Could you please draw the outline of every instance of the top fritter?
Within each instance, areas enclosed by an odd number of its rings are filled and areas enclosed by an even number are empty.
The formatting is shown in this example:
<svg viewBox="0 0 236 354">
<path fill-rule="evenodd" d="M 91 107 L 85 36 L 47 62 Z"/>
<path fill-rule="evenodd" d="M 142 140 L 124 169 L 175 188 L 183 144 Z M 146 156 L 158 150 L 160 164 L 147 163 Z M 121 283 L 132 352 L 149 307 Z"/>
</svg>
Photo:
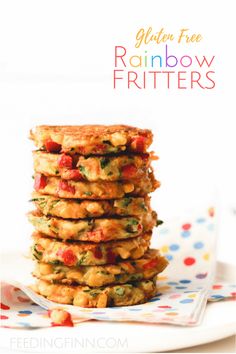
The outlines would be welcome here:
<svg viewBox="0 0 236 354">
<path fill-rule="evenodd" d="M 44 125 L 35 127 L 35 131 L 30 131 L 30 137 L 38 148 L 50 152 L 65 152 L 69 154 L 77 153 L 82 155 L 99 154 L 106 154 L 122 152 L 128 152 L 145 153 L 151 144 L 153 136 L 151 131 L 146 129 L 139 129 L 134 127 L 123 125 L 115 125 L 111 126 L 97 125 L 69 126 L 42 126 Z"/>
</svg>

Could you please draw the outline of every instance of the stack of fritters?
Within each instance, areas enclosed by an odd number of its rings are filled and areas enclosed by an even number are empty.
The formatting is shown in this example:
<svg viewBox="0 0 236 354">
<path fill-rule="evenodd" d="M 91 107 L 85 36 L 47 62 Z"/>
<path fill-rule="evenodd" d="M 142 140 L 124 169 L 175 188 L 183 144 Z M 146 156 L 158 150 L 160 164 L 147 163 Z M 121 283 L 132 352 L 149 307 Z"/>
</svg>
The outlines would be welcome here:
<svg viewBox="0 0 236 354">
<path fill-rule="evenodd" d="M 153 228 L 158 222 L 156 213 L 151 209 L 149 193 L 155 190 L 160 185 L 155 179 L 150 166 L 153 155 L 146 152 L 152 141 L 152 131 L 126 126 L 92 126 L 38 126 L 31 134 L 31 138 L 39 150 L 33 152 L 35 189 L 32 199 L 36 206 L 36 210 L 29 213 L 29 220 L 34 226 L 32 254 L 37 263 L 33 275 L 38 278 L 35 288 L 40 294 L 55 302 L 78 305 L 84 307 L 98 307 L 132 305 L 145 302 L 156 294 L 156 275 L 166 267 L 167 261 L 155 250 L 149 248 Z"/>
</svg>

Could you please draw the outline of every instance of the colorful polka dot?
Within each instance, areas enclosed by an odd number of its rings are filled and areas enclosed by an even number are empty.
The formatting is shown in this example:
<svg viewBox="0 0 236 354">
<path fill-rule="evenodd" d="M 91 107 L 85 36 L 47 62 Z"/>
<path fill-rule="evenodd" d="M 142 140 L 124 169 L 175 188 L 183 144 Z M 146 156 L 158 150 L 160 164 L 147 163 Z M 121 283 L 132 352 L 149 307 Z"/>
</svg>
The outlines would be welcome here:
<svg viewBox="0 0 236 354">
<path fill-rule="evenodd" d="M 216 300 L 220 300 L 225 298 L 225 296 L 221 295 L 211 295 L 211 298 Z"/>
<path fill-rule="evenodd" d="M 187 230 L 186 231 L 182 231 L 181 234 L 182 237 L 184 238 L 188 238 L 191 234 L 191 232 Z"/>
<path fill-rule="evenodd" d="M 0 308 L 3 310 L 8 310 L 11 308 L 9 306 L 2 303 L 0 303 Z"/>
<path fill-rule="evenodd" d="M 203 259 L 207 261 L 210 259 L 210 254 L 209 253 L 205 253 L 203 256 Z"/>
<path fill-rule="evenodd" d="M 164 315 L 172 316 L 176 316 L 179 314 L 176 312 L 169 312 Z"/>
<path fill-rule="evenodd" d="M 182 225 L 182 229 L 186 231 L 190 229 L 191 228 L 191 224 L 189 223 L 184 224 Z"/>
<path fill-rule="evenodd" d="M 194 300 L 189 298 L 188 299 L 184 299 L 179 302 L 182 304 L 192 303 Z"/>
<path fill-rule="evenodd" d="M 185 286 L 177 286 L 174 288 L 179 289 L 187 289 L 187 287 Z"/>
<path fill-rule="evenodd" d="M 181 247 L 177 244 L 171 244 L 169 247 L 171 251 L 176 251 Z"/>
<path fill-rule="evenodd" d="M 185 279 L 178 281 L 182 284 L 186 284 L 191 283 L 191 280 Z"/>
<path fill-rule="evenodd" d="M 176 299 L 182 296 L 180 295 L 182 294 L 172 294 L 174 295 L 170 295 L 169 298 L 172 299 Z"/>
<path fill-rule="evenodd" d="M 217 289 L 221 289 L 222 287 L 222 285 L 221 285 L 216 284 L 212 286 L 212 289 L 215 289 L 213 290 Z"/>
<path fill-rule="evenodd" d="M 199 279 L 205 279 L 207 277 L 208 273 L 198 273 L 197 275 L 196 273 L 196 278 Z"/>
<path fill-rule="evenodd" d="M 158 308 L 167 309 L 171 309 L 172 307 L 173 306 L 164 305 L 162 306 L 158 306 Z"/>
<path fill-rule="evenodd" d="M 166 245 L 165 245 L 161 247 L 161 251 L 164 253 L 167 253 L 169 251 L 169 247 Z"/>
<path fill-rule="evenodd" d="M 178 285 L 178 282 L 169 282 L 166 284 L 173 286 Z"/>
<path fill-rule="evenodd" d="M 214 217 L 215 212 L 214 207 L 210 207 L 208 210 L 208 213 L 210 217 Z"/>
<path fill-rule="evenodd" d="M 166 254 L 165 257 L 168 258 L 166 259 L 170 261 L 173 260 L 173 255 L 170 254 Z"/>
<path fill-rule="evenodd" d="M 184 264 L 187 266 L 191 266 L 196 262 L 195 258 L 192 257 L 188 257 L 184 259 Z"/>
<path fill-rule="evenodd" d="M 196 294 L 190 294 L 189 293 L 188 298 L 196 298 Z"/>
<path fill-rule="evenodd" d="M 0 319 L 3 320 L 9 319 L 8 318 L 8 316 L 2 315 L 0 315 Z"/>
<path fill-rule="evenodd" d="M 199 242 L 194 243 L 193 247 L 196 249 L 202 249 L 204 247 L 204 243 L 199 241 Z"/>
<path fill-rule="evenodd" d="M 201 224 L 205 222 L 207 220 L 205 218 L 201 217 L 199 218 L 197 218 L 196 221 L 197 223 Z"/>
<path fill-rule="evenodd" d="M 18 314 L 18 316 L 23 316 L 21 317 L 27 316 L 33 313 L 31 312 L 33 311 L 27 310 L 20 310 Z"/>
</svg>

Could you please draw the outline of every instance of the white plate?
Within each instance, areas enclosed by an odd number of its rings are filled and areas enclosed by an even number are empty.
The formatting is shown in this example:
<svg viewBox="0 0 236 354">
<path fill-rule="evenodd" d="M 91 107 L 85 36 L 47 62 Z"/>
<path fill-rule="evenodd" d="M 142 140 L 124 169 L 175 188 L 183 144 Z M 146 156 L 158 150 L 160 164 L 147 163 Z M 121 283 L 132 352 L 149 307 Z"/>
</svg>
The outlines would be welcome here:
<svg viewBox="0 0 236 354">
<path fill-rule="evenodd" d="M 27 330 L 1 329 L 1 347 L 9 349 L 17 349 L 26 352 L 37 353 L 41 352 L 56 353 L 62 353 L 75 352 L 80 353 L 105 352 L 158 352 L 171 351 L 212 342 L 236 334 L 236 308 L 235 301 L 221 301 L 208 304 L 202 325 L 194 327 L 184 327 L 168 325 L 155 325 L 151 324 L 107 322 L 90 321 L 82 323 L 77 327 L 72 328 L 64 327 L 55 327 L 47 329 Z M 217 281 L 222 281 L 235 282 L 236 267 L 222 263 L 217 263 Z"/>
</svg>

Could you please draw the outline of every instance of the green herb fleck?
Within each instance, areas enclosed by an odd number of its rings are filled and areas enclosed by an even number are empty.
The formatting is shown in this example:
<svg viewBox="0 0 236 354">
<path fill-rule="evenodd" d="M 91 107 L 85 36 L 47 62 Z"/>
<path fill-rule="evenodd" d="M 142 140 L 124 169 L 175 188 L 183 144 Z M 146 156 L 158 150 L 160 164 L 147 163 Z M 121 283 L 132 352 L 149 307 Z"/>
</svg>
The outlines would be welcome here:
<svg viewBox="0 0 236 354">
<path fill-rule="evenodd" d="M 124 198 L 122 202 L 123 206 L 124 207 L 130 206 L 129 205 L 132 201 L 132 199 L 130 198 Z"/>
<path fill-rule="evenodd" d="M 157 220 L 156 225 L 157 226 L 158 226 L 164 223 L 162 220 Z"/>
<path fill-rule="evenodd" d="M 103 170 L 110 162 L 111 161 L 107 158 L 102 158 L 100 162 L 100 165 Z"/>
<path fill-rule="evenodd" d="M 112 143 L 108 140 L 103 140 L 104 145 L 105 144 L 113 146 L 112 145 Z"/>
<path fill-rule="evenodd" d="M 86 196 L 91 196 L 92 194 L 93 193 L 88 191 L 84 193 Z"/>
<path fill-rule="evenodd" d="M 125 292 L 124 288 L 118 287 L 116 288 L 115 289 L 115 293 L 119 296 L 123 296 Z"/>
</svg>

